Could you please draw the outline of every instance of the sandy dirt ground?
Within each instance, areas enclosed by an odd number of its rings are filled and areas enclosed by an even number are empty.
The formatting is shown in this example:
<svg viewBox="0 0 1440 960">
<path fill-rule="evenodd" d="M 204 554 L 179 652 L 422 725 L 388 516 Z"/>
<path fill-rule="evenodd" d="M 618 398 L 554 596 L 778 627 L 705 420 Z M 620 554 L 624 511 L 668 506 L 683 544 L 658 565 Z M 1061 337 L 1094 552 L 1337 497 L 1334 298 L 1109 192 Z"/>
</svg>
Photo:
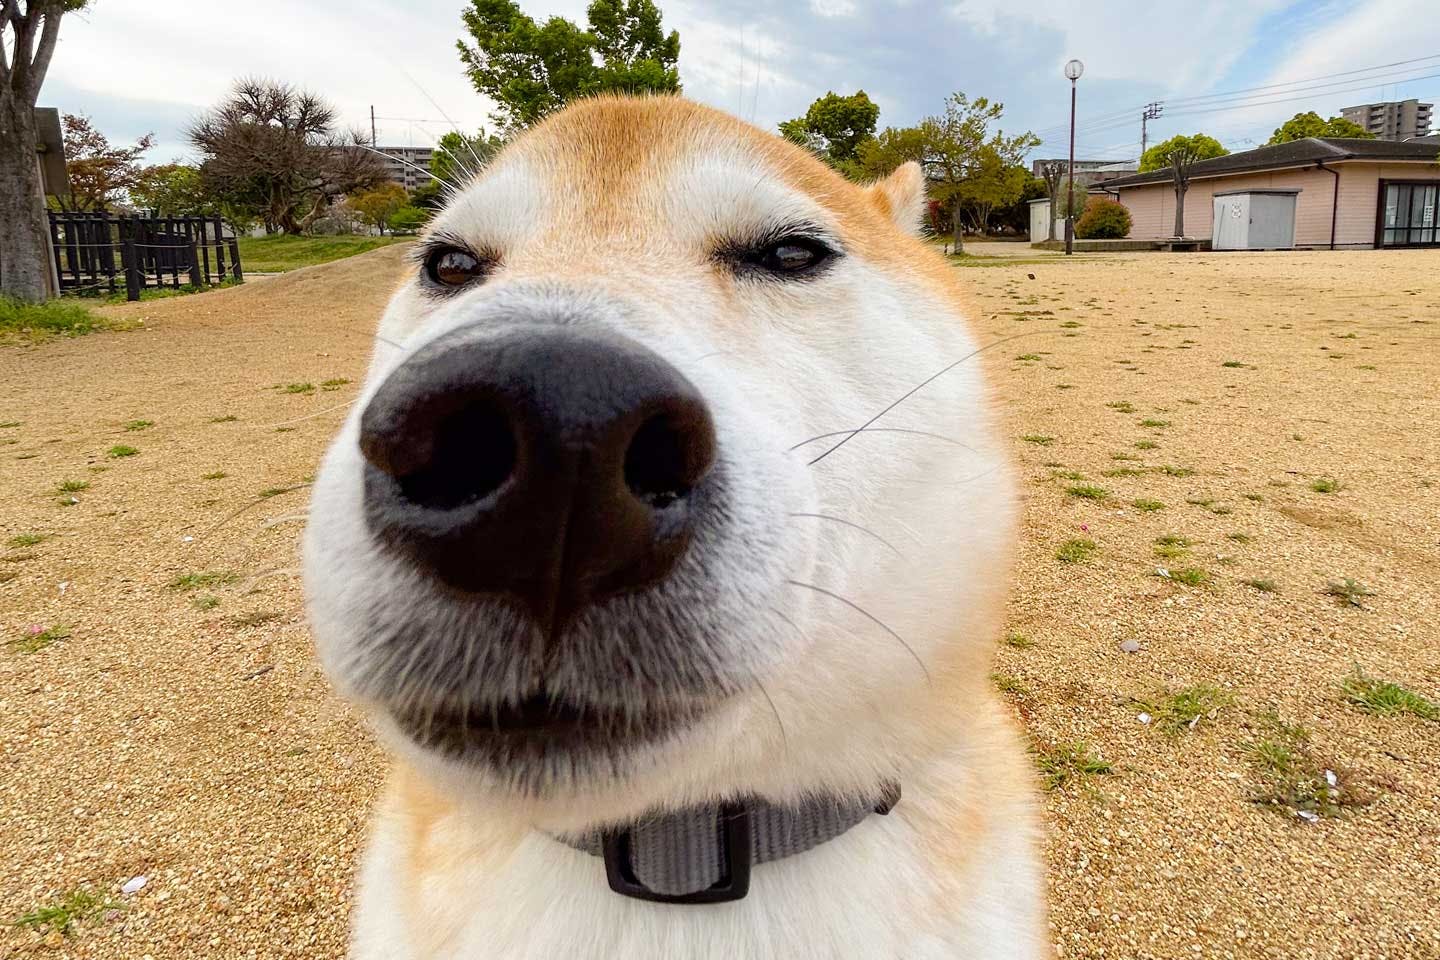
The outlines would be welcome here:
<svg viewBox="0 0 1440 960">
<path fill-rule="evenodd" d="M 973 293 L 977 331 L 1020 466 L 1026 520 L 1007 640 L 997 639 L 996 679 L 1052 772 L 1074 774 L 1046 794 L 1054 942 L 1065 957 L 1440 958 L 1440 722 L 1360 710 L 1340 686 L 1357 668 L 1435 699 L 1440 685 L 1440 252 L 1029 257 L 1012 248 L 957 269 Z M 231 290 L 110 309 L 138 329 L 0 350 L 0 913 L 0 957 L 340 957 L 344 947 L 350 877 L 384 761 L 352 713 L 332 697 L 309 649 L 295 565 L 308 477 L 364 370 L 371 327 L 400 264 L 397 248 Z M 1257 803 L 1276 791 L 1256 753 L 1265 743 L 1289 750 L 1290 769 L 1320 776 L 1327 815 L 1309 822 L 1302 788 L 1294 805 Z M 81 889 L 121 904 L 75 924 L 67 936 L 7 924 Z M 1347 577 L 1364 587 L 1352 603 L 1325 591 Z M 147 885 L 127 896 L 120 885 L 140 875 Z"/>
</svg>

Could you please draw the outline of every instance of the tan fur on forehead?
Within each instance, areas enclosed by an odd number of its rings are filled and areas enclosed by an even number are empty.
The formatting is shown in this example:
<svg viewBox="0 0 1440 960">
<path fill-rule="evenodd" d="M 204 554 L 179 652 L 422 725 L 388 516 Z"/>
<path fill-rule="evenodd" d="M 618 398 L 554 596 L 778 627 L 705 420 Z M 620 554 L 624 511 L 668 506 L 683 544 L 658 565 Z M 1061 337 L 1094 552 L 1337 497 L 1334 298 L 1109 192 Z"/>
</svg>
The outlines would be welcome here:
<svg viewBox="0 0 1440 960">
<path fill-rule="evenodd" d="M 863 187 L 848 181 L 804 149 L 723 112 L 678 97 L 658 96 L 638 98 L 605 96 L 579 101 L 528 131 L 512 145 L 512 159 L 542 173 L 575 207 L 570 225 L 596 230 L 652 230 L 660 226 L 646 219 L 646 208 L 633 202 L 638 193 L 664 183 L 666 173 L 688 159 L 709 153 L 747 159 L 774 173 L 777 180 L 806 195 L 832 214 L 848 246 L 870 259 L 898 262 L 914 258 L 914 240 L 892 222 L 892 198 L 880 189 Z"/>
</svg>

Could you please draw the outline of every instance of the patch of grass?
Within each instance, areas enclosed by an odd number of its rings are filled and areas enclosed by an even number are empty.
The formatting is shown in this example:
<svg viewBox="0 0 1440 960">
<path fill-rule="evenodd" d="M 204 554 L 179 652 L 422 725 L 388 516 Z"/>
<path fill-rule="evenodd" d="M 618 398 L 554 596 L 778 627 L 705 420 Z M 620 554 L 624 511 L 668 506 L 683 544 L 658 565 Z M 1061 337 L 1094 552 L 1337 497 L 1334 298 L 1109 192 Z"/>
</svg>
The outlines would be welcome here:
<svg viewBox="0 0 1440 960">
<path fill-rule="evenodd" d="M 1157 449 L 1159 445 L 1157 442 L 1150 440 L 1141 440 L 1134 443 L 1133 445 L 1136 449 L 1143 450 L 1150 450 Z"/>
<path fill-rule="evenodd" d="M 136 448 L 126 445 L 114 445 L 107 452 L 107 456 L 111 458 L 126 458 L 138 455 L 140 451 Z"/>
<path fill-rule="evenodd" d="M 12 921 L 15 926 L 40 931 L 56 932 L 68 937 L 76 924 L 91 920 L 111 910 L 120 909 L 124 906 L 102 894 L 83 888 L 78 888 L 68 892 L 52 903 L 40 907 Z"/>
<path fill-rule="evenodd" d="M 145 420 L 131 420 L 124 424 L 124 430 L 132 432 L 139 431 L 147 429 L 153 425 L 153 421 Z"/>
<path fill-rule="evenodd" d="M 1166 428 L 1172 425 L 1170 421 L 1155 419 L 1145 419 L 1138 422 L 1139 426 L 1149 428 Z"/>
<path fill-rule="evenodd" d="M 333 378 L 322 381 L 320 385 L 322 390 L 329 391 L 336 390 L 343 386 L 351 383 L 351 380 L 347 378 Z"/>
<path fill-rule="evenodd" d="M 1167 692 L 1155 700 L 1137 700 L 1133 702 L 1151 715 L 1151 723 L 1155 728 L 1172 735 L 1194 730 L 1203 720 L 1214 720 L 1221 710 L 1233 702 L 1233 696 L 1223 689 L 1207 684 L 1200 684 L 1173 692 Z"/>
<path fill-rule="evenodd" d="M 1004 641 L 1005 645 L 1015 649 L 1028 649 L 1034 645 L 1035 642 L 1022 633 L 1018 632 L 1010 632 L 1005 636 Z"/>
<path fill-rule="evenodd" d="M 1248 365 L 1239 361 L 1235 361 L 1226 361 L 1222 363 L 1222 367 L 1227 368 L 1244 368 Z"/>
<path fill-rule="evenodd" d="M 313 237 L 285 235 L 273 235 L 260 237 L 239 237 L 238 242 L 244 267 L 247 272 L 267 273 L 288 271 L 311 265 L 338 260 L 397 242 L 403 239 L 394 237 L 354 236 Z"/>
<path fill-rule="evenodd" d="M 208 473 L 201 476 L 201 479 L 206 480 L 217 480 L 225 478 L 229 475 L 223 471 L 216 471 L 214 472 Z"/>
<path fill-rule="evenodd" d="M 1330 583 L 1324 592 L 1328 595 L 1337 598 L 1342 605 L 1357 608 L 1363 608 L 1362 598 L 1373 596 L 1374 592 L 1360 582 L 1348 577 L 1339 581 Z"/>
<path fill-rule="evenodd" d="M 0 295 L 0 340 L 12 339 L 16 340 L 37 341 L 59 336 L 73 337 L 87 334 L 110 325 L 87 307 L 65 299 L 52 299 L 40 304 L 33 304 Z"/>
<path fill-rule="evenodd" d="M 1246 544 L 1252 542 L 1252 537 L 1246 533 L 1240 532 L 1234 532 L 1226 534 L 1226 538 L 1237 543 Z"/>
<path fill-rule="evenodd" d="M 1138 462 L 1143 459 L 1131 454 L 1120 452 L 1112 452 L 1109 456 L 1112 461 L 1127 462 Z"/>
<path fill-rule="evenodd" d="M 234 415 L 225 415 L 211 418 L 206 422 L 213 424 L 220 424 L 238 421 L 238 417 Z"/>
<path fill-rule="evenodd" d="M 1114 401 L 1106 404 L 1107 407 L 1118 412 L 1129 414 L 1134 413 L 1136 409 L 1132 403 L 1128 401 Z"/>
<path fill-rule="evenodd" d="M 1263 502 L 1264 496 L 1257 493 L 1247 493 L 1243 495 L 1245 499 L 1254 502 Z"/>
<path fill-rule="evenodd" d="M 1102 471 L 1102 476 L 1107 478 L 1120 477 L 1134 477 L 1144 475 L 1145 471 L 1134 467 L 1118 467 Z"/>
<path fill-rule="evenodd" d="M 1200 568 L 1191 567 L 1171 570 L 1157 571 L 1157 576 L 1188 586 L 1197 587 L 1210 583 L 1211 577 L 1208 572 Z"/>
<path fill-rule="evenodd" d="M 1285 814 L 1310 819 L 1340 817 L 1348 808 L 1366 805 L 1370 798 L 1352 783 L 1353 778 L 1340 767 L 1319 761 L 1312 752 L 1309 733 L 1303 726 L 1288 724 L 1271 715 L 1267 723 L 1269 729 L 1266 736 L 1243 746 L 1255 768 L 1258 782 L 1251 799 Z"/>
<path fill-rule="evenodd" d="M 1336 492 L 1342 489 L 1342 484 L 1333 478 L 1325 477 L 1321 477 L 1313 481 L 1310 485 L 1310 489 L 1316 493 L 1327 494 Z"/>
<path fill-rule="evenodd" d="M 1357 666 L 1354 673 L 1340 684 L 1348 702 L 1362 711 L 1382 716 L 1415 716 L 1427 720 L 1440 720 L 1440 705 L 1410 690 L 1392 682 L 1382 681 L 1368 676 Z"/>
<path fill-rule="evenodd" d="M 70 638 L 71 633 L 67 626 L 57 625 L 42 629 L 37 626 L 29 629 L 19 637 L 8 641 L 6 646 L 24 653 L 34 653 L 46 648 L 56 642 Z"/>
<path fill-rule="evenodd" d="M 1041 773 L 1045 790 L 1050 791 L 1060 789 L 1072 782 L 1082 782 L 1093 776 L 1110 775 L 1114 767 L 1082 741 L 1057 744 L 1047 750 L 1035 750 L 1035 761 Z"/>
<path fill-rule="evenodd" d="M 1063 479 L 1075 481 L 1085 480 L 1085 475 L 1077 471 L 1061 469 L 1052 470 L 1051 479 Z"/>
<path fill-rule="evenodd" d="M 1105 488 L 1091 484 L 1075 484 L 1067 488 L 1067 494 L 1078 499 L 1097 501 L 1103 501 L 1109 497 L 1109 492 Z"/>
<path fill-rule="evenodd" d="M 1018 361 L 1038 361 L 1042 359 L 1041 355 L 1033 353 L 1029 353 L 1025 354 L 1019 355 L 1015 358 Z"/>
<path fill-rule="evenodd" d="M 1132 501 L 1130 506 L 1143 512 L 1154 512 L 1165 509 L 1165 504 L 1157 500 L 1144 498 L 1140 498 Z"/>
<path fill-rule="evenodd" d="M 280 389 L 282 393 L 289 394 L 308 394 L 314 392 L 315 388 L 314 384 L 306 382 L 284 384 Z"/>
<path fill-rule="evenodd" d="M 1193 476 L 1195 472 L 1192 468 L 1169 465 L 1155 467 L 1156 472 L 1162 473 L 1167 476 L 1181 478 Z"/>
<path fill-rule="evenodd" d="M 202 587 L 230 584 L 238 580 L 238 575 L 232 572 L 224 571 L 198 571 L 178 575 L 167 584 L 169 589 L 184 592 L 194 591 Z"/>
<path fill-rule="evenodd" d="M 57 485 L 57 492 L 62 493 L 73 493 L 82 491 L 88 489 L 90 485 L 89 481 L 79 480 L 66 480 Z"/>
<path fill-rule="evenodd" d="M 1250 578 L 1242 581 L 1243 584 L 1261 592 L 1268 593 L 1273 593 L 1278 592 L 1278 586 L 1273 580 L 1258 578 Z"/>
<path fill-rule="evenodd" d="M 10 549 L 21 549 L 37 545 L 49 539 L 52 535 L 35 533 L 28 533 L 14 536 L 7 541 L 7 544 Z"/>
<path fill-rule="evenodd" d="M 1000 672 L 995 672 L 990 675 L 992 681 L 1000 692 L 1017 699 L 1022 699 L 1030 695 L 1030 690 L 1019 678 Z"/>
<path fill-rule="evenodd" d="M 1066 542 L 1059 547 L 1056 553 L 1056 559 L 1066 563 L 1079 563 L 1087 561 L 1092 554 L 1096 551 L 1097 547 L 1093 540 L 1086 538 L 1076 538 Z"/>
<path fill-rule="evenodd" d="M 220 598 L 211 594 L 206 594 L 194 598 L 192 601 L 193 606 L 201 611 L 213 609 L 218 606 L 221 602 Z"/>
<path fill-rule="evenodd" d="M 1025 442 L 1041 446 L 1049 446 L 1053 444 L 1055 438 L 1051 436 L 1030 434 L 1021 436 L 1020 439 Z"/>
</svg>

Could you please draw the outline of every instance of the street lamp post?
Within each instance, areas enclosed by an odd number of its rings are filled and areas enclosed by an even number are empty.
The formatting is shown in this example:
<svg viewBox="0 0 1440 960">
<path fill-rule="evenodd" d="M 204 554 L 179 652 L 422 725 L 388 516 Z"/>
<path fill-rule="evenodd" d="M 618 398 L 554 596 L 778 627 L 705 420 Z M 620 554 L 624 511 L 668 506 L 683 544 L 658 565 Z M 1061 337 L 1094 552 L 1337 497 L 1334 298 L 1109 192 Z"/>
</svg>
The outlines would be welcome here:
<svg viewBox="0 0 1440 960">
<path fill-rule="evenodd" d="M 1077 81 L 1083 73 L 1084 65 L 1079 59 L 1071 59 L 1064 65 L 1064 75 L 1071 81 L 1072 87 L 1070 122 L 1068 175 L 1069 179 L 1065 236 L 1065 252 L 1067 256 L 1073 254 L 1074 226 L 1074 155 L 1076 96 Z"/>
</svg>

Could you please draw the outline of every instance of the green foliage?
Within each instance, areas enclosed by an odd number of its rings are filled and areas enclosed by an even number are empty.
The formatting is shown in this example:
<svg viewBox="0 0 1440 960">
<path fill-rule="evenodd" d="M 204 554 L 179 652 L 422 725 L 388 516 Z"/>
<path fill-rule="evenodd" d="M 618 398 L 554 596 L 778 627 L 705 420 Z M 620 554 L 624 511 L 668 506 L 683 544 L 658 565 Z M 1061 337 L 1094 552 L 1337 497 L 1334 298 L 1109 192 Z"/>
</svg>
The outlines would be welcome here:
<svg viewBox="0 0 1440 960">
<path fill-rule="evenodd" d="M 1121 203 L 1104 198 L 1094 197 L 1089 201 L 1075 226 L 1075 235 L 1082 239 L 1120 239 L 1128 236 L 1131 228 L 1131 217 L 1127 208 Z"/>
<path fill-rule="evenodd" d="M 395 234 L 413 234 L 423 227 L 430 217 L 430 211 L 410 205 L 401 207 L 391 214 L 388 220 L 388 225 Z"/>
<path fill-rule="evenodd" d="M 408 202 L 408 196 L 403 187 L 393 182 L 387 181 L 350 197 L 349 202 L 365 223 L 378 228 L 383 235 L 391 216 Z"/>
<path fill-rule="evenodd" d="M 1062 562 L 1071 563 L 1078 563 L 1085 562 L 1097 548 L 1093 540 L 1086 538 L 1077 538 L 1068 541 L 1061 545 L 1056 552 L 1056 558 Z"/>
<path fill-rule="evenodd" d="M 1144 173 L 1178 165 L 1185 168 L 1197 161 L 1228 155 L 1229 151 L 1218 141 L 1206 135 L 1198 133 L 1191 136 L 1177 135 L 1145 151 L 1139 163 L 1139 172 Z"/>
<path fill-rule="evenodd" d="M 11 337 L 33 340 L 44 339 L 57 335 L 74 336 L 86 334 L 104 326 L 104 322 L 87 308 L 78 304 L 57 299 L 38 304 L 21 301 L 0 295 L 0 339 Z"/>
<path fill-rule="evenodd" d="M 491 116 L 506 132 L 528 126 L 576 98 L 601 92 L 678 92 L 680 87 L 677 64 L 680 44 L 678 33 L 663 34 L 660 11 L 652 0 L 593 0 L 587 11 L 588 31 L 561 17 L 552 16 L 541 25 L 523 12 L 514 0 L 472 0 L 460 16 L 473 46 L 461 40 L 456 43 L 466 72 L 476 90 L 494 101 L 499 109 Z"/>
<path fill-rule="evenodd" d="M 1374 135 L 1367 132 L 1363 127 L 1339 116 L 1334 116 L 1326 120 L 1313 111 L 1296 114 L 1275 130 L 1266 145 L 1274 145 L 1311 137 L 1374 139 Z"/>
<path fill-rule="evenodd" d="M 445 183 L 461 185 L 479 173 L 494 157 L 504 145 L 504 139 L 494 134 L 488 134 L 482 129 L 472 136 L 453 131 L 443 134 L 432 154 L 429 166 L 431 173 Z M 438 193 L 441 189 L 440 184 L 432 182 L 427 185 Z M 428 205 L 417 201 L 424 198 L 412 198 L 413 205 L 423 207 Z"/>
<path fill-rule="evenodd" d="M 207 193 L 199 168 L 191 165 L 173 163 L 144 167 L 129 190 L 131 201 L 138 207 L 156 211 L 162 216 L 179 216 L 204 215 L 216 212 L 216 203 Z"/>
<path fill-rule="evenodd" d="M 1057 744 L 1048 750 L 1037 750 L 1034 758 L 1041 773 L 1045 789 L 1052 792 L 1071 782 L 1083 782 L 1086 778 L 1099 775 L 1110 775 L 1114 767 L 1082 741 Z"/>
<path fill-rule="evenodd" d="M 1363 711 L 1384 716 L 1411 715 L 1428 720 L 1440 720 L 1440 706 L 1425 697 L 1395 683 L 1379 680 L 1367 675 L 1357 666 L 1354 673 L 1342 682 L 1341 687 L 1349 703 Z"/>
<path fill-rule="evenodd" d="M 861 144 L 873 139 L 881 108 L 861 89 L 852 95 L 844 96 L 829 92 L 812 103 L 804 116 L 783 122 L 779 126 L 779 131 L 785 138 L 814 151 L 833 167 L 853 179 L 863 178 L 863 171 L 858 161 L 858 154 Z"/>
<path fill-rule="evenodd" d="M 121 908 L 122 904 L 111 900 L 107 896 L 84 889 L 76 889 L 67 893 L 57 901 L 38 908 L 14 920 L 16 926 L 42 931 L 51 931 L 68 937 L 76 923 L 91 920 L 110 910 Z"/>
<path fill-rule="evenodd" d="M 1233 702 L 1233 695 L 1212 685 L 1201 684 L 1171 693 L 1167 692 L 1154 700 L 1139 700 L 1133 701 L 1150 715 L 1155 728 L 1172 735 L 1194 730 L 1202 720 L 1214 720 L 1219 711 Z"/>
</svg>

